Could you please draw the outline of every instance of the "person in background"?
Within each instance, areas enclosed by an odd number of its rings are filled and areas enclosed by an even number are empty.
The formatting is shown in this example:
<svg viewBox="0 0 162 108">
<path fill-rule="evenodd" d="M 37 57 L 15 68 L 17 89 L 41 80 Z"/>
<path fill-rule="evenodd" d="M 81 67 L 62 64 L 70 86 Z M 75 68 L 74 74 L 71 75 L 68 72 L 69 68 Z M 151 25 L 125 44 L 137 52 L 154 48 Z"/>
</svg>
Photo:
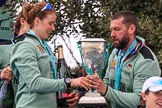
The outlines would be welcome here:
<svg viewBox="0 0 162 108">
<path fill-rule="evenodd" d="M 16 108 L 33 108 L 37 107 L 42 108 L 57 108 L 56 97 L 56 92 L 67 88 L 68 87 L 75 87 L 79 86 L 83 87 L 87 90 L 91 89 L 90 88 L 89 86 L 88 79 L 85 77 L 81 77 L 74 79 L 67 78 L 65 79 L 57 79 L 56 67 L 54 58 L 51 50 L 47 44 L 46 40 L 48 39 L 50 35 L 55 29 L 54 25 L 56 20 L 56 13 L 54 9 L 49 3 L 43 2 L 39 2 L 35 4 L 34 4 L 26 17 L 27 17 L 27 22 L 30 26 L 30 30 L 29 31 L 26 35 L 24 40 L 20 42 L 16 43 L 16 44 L 13 49 L 11 56 L 11 61 L 10 61 L 14 74 L 17 79 L 19 83 L 18 88 L 16 95 Z M 67 100 L 69 106 L 72 107 L 78 103 L 79 97 L 77 93 L 73 92 L 70 96 L 70 99 Z M 51 72 L 52 70 L 53 74 L 52 76 Z"/>
<path fill-rule="evenodd" d="M 137 18 L 133 12 L 129 11 L 119 11 L 111 18 L 110 25 L 110 29 L 111 37 L 113 41 L 114 48 L 109 58 L 107 70 L 105 76 L 103 80 L 98 77 L 98 75 L 88 76 L 87 76 L 89 79 L 91 83 L 91 87 L 96 89 L 103 96 L 108 100 L 112 103 L 111 104 L 112 108 L 136 108 L 138 104 L 139 106 L 140 100 L 140 95 L 144 81 L 148 78 L 152 76 L 160 76 L 161 72 L 156 56 L 154 54 L 148 46 L 146 46 L 145 41 L 142 37 L 136 36 L 137 31 L 138 27 L 138 22 Z"/>
<path fill-rule="evenodd" d="M 14 44 L 19 41 L 23 40 L 24 38 L 22 34 L 24 34 L 28 31 L 30 27 L 28 23 L 26 21 L 25 17 L 28 10 L 30 10 L 30 8 L 28 7 L 29 3 L 25 3 L 22 8 L 22 11 L 17 15 L 15 24 L 14 31 L 15 35 L 13 36 L 12 43 L 14 43 L 12 45 L 10 41 L 10 44 L 0 45 L 0 73 L 1 85 L 2 87 L 2 83 L 7 83 L 10 84 L 12 79 L 13 81 L 12 85 L 14 92 L 14 94 L 12 92 L 12 90 L 7 90 L 8 93 L 9 91 L 11 92 L 6 94 L 9 95 L 11 95 L 6 97 L 8 98 L 7 99 L 3 100 L 0 101 L 3 101 L 2 104 L 5 104 L 9 106 L 13 101 L 10 96 L 13 95 L 15 94 L 17 89 L 17 85 L 16 83 L 17 83 L 15 79 L 13 79 L 13 73 L 11 67 L 9 66 L 10 64 L 10 59 L 11 53 L 13 46 L 13 45 Z M 2 93 L 5 93 L 1 87 L 1 91 L 0 92 L 2 97 L 6 95 Z M 25 9 L 28 8 L 29 8 L 29 9 Z M 4 105 L 3 107 L 5 107 Z M 5 82 L 4 81 L 5 79 Z M 10 100 L 9 98 L 10 97 Z"/>
<path fill-rule="evenodd" d="M 11 68 L 8 68 L 10 63 L 10 56 L 13 45 L 1 45 L 0 48 L 0 70 L 1 70 L 0 74 L 0 78 L 1 80 L 5 79 L 7 80 L 11 80 L 13 75 L 12 76 L 12 72 Z M 26 33 L 29 29 L 30 27 L 28 23 L 27 23 L 25 18 L 23 17 L 25 16 L 27 12 L 23 11 L 28 9 L 25 9 L 21 11 L 17 16 L 14 29 L 15 33 L 14 37 L 13 35 L 13 40 L 15 44 L 16 42 L 17 41 L 21 39 L 18 39 L 22 37 L 20 36 L 24 36 L 22 34 Z M 25 4 L 24 4 L 23 8 L 27 8 L 25 7 L 29 4 L 27 3 Z"/>
<path fill-rule="evenodd" d="M 162 78 L 160 77 L 154 76 L 149 78 L 144 82 L 143 86 L 141 96 L 145 104 L 145 108 L 162 108 Z"/>
<path fill-rule="evenodd" d="M 22 9 L 19 13 L 16 18 L 16 21 L 14 25 L 14 35 L 12 41 L 14 45 L 16 42 L 22 41 L 25 37 L 25 35 L 24 34 L 28 32 L 30 28 L 30 26 L 27 22 L 27 18 L 26 18 L 28 11 L 32 8 L 29 6 L 33 5 L 29 3 L 25 3 L 22 8 Z"/>
</svg>

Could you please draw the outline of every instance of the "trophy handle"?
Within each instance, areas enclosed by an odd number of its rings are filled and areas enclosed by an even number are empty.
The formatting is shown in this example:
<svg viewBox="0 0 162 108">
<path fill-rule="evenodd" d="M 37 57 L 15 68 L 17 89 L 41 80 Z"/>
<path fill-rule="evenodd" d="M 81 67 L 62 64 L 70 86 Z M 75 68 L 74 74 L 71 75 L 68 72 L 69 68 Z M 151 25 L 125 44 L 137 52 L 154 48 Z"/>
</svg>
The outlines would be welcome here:
<svg viewBox="0 0 162 108">
<path fill-rule="evenodd" d="M 111 44 L 107 42 L 106 47 L 106 52 L 104 61 L 104 65 L 102 69 L 100 75 L 99 73 L 100 78 L 103 78 L 104 75 L 103 74 L 104 70 L 107 66 L 109 57 Z"/>
</svg>

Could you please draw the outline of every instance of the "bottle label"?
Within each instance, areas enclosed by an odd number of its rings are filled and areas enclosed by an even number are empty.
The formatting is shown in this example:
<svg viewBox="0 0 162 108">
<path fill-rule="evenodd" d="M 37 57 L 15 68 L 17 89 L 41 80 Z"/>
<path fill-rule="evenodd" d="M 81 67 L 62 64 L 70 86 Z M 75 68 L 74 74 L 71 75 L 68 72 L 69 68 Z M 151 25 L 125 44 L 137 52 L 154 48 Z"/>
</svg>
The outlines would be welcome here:
<svg viewBox="0 0 162 108">
<path fill-rule="evenodd" d="M 62 93 L 62 97 L 68 99 L 69 98 L 69 94 L 67 93 Z"/>
</svg>

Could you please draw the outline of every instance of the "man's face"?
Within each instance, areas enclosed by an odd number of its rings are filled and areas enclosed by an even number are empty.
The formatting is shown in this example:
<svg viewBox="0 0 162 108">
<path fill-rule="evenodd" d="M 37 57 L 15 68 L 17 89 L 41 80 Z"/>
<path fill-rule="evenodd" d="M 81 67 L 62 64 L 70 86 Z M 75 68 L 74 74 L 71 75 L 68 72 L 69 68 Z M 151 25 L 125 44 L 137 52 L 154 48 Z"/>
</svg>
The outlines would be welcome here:
<svg viewBox="0 0 162 108">
<path fill-rule="evenodd" d="M 144 102 L 145 100 L 146 106 L 148 108 L 162 108 L 162 90 L 158 92 L 150 92 L 147 94 L 143 94 L 143 97 L 142 95 Z"/>
<path fill-rule="evenodd" d="M 111 38 L 112 38 L 114 47 L 118 49 L 122 49 L 126 48 L 130 40 L 128 29 L 126 25 L 124 24 L 123 23 L 123 18 L 118 18 L 120 19 L 111 20 L 110 24 Z"/>
</svg>

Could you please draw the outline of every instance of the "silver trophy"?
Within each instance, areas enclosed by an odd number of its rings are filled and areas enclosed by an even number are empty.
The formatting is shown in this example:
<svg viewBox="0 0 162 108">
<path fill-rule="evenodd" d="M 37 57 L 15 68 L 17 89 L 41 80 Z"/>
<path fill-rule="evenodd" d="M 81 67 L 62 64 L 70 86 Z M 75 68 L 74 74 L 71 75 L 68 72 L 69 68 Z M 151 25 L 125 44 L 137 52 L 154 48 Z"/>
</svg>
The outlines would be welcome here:
<svg viewBox="0 0 162 108">
<path fill-rule="evenodd" d="M 103 69 L 104 69 L 108 59 L 108 47 L 107 47 L 108 45 L 106 41 L 104 39 L 100 38 L 86 38 L 81 40 L 80 40 L 79 44 L 82 61 L 82 63 L 83 67 L 87 74 L 92 75 L 95 73 L 99 73 L 98 74 L 101 78 L 103 73 Z"/>
<path fill-rule="evenodd" d="M 107 61 L 108 61 L 109 48 L 110 44 L 105 41 L 104 39 L 100 38 L 86 38 L 79 41 L 79 47 L 81 55 L 82 61 L 82 65 L 84 69 L 88 75 L 94 75 L 92 74 L 96 73 L 102 78 L 104 72 L 102 71 L 105 69 Z M 85 108 L 90 106 L 92 108 L 108 108 L 108 104 L 106 102 L 105 98 L 102 96 L 96 91 L 92 89 L 83 96 L 81 98 L 79 101 L 78 106 L 81 106 Z"/>
</svg>

